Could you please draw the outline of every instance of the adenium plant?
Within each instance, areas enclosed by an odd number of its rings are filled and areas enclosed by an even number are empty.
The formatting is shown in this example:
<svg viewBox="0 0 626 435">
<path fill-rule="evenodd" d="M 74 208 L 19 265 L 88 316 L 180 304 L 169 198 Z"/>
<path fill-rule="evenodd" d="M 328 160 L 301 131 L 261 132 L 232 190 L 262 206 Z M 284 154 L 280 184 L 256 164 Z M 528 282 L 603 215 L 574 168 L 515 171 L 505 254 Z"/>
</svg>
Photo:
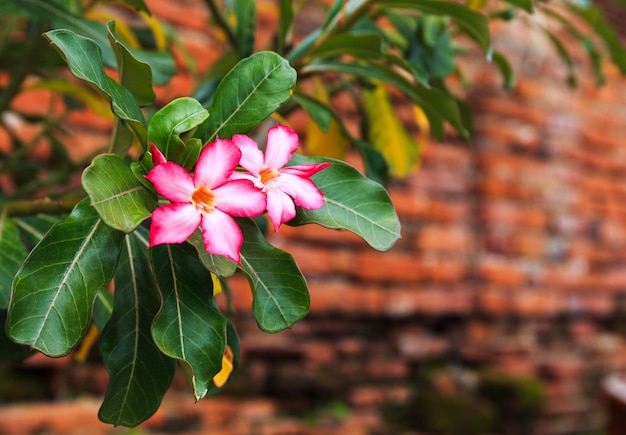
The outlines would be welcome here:
<svg viewBox="0 0 626 435">
<path fill-rule="evenodd" d="M 513 85 L 514 74 L 504 55 L 491 49 L 489 19 L 506 19 L 538 9 L 565 24 L 564 13 L 547 2 L 516 0 L 463 4 L 441 0 L 338 0 L 326 10 L 326 19 L 308 35 L 293 36 L 296 10 L 307 2 L 277 1 L 279 20 L 273 46 L 254 52 L 256 7 L 253 0 L 204 1 L 227 40 L 224 56 L 197 82 L 194 94 L 156 104 L 154 87 L 166 84 L 177 71 L 166 42 L 168 32 L 153 19 L 144 0 L 122 1 L 150 26 L 135 30 L 123 20 L 102 23 L 88 18 L 90 9 L 101 5 L 73 0 L 5 0 L 0 3 L 1 20 L 6 26 L 0 64 L 11 80 L 0 92 L 0 113 L 26 118 L 12 110 L 10 103 L 29 81 L 63 96 L 68 111 L 76 105 L 100 111 L 105 100 L 112 125 L 109 145 L 85 162 L 71 161 L 59 136 L 66 114 L 44 116 L 42 135 L 53 147 L 55 159 L 52 166 L 29 159 L 29 144 L 19 140 L 5 120 L 0 125 L 14 139 L 11 159 L 3 155 L 0 200 L 0 312 L 5 319 L 5 334 L 0 334 L 0 356 L 15 361 L 37 352 L 60 358 L 88 342 L 88 331 L 99 331 L 98 348 L 111 377 L 98 417 L 104 422 L 134 427 L 155 413 L 179 365 L 187 372 L 196 399 L 216 393 L 229 381 L 239 362 L 239 343 L 232 320 L 219 309 L 216 297 L 221 287 L 228 296 L 228 278 L 236 273 L 246 274 L 253 297 L 252 310 L 259 328 L 272 334 L 290 327 L 308 313 L 310 300 L 306 282 L 291 254 L 269 244 L 265 232 L 279 231 L 282 225 L 318 224 L 331 229 L 353 231 L 377 251 L 389 250 L 400 236 L 400 222 L 383 184 L 389 177 L 404 177 L 417 168 L 421 143 L 410 135 L 394 111 L 387 89 L 393 87 L 413 103 L 420 132 L 443 139 L 445 123 L 464 139 L 472 132 L 468 107 L 447 88 L 445 79 L 460 72 L 456 60 L 464 52 L 456 45 L 470 42 L 502 71 L 506 85 Z M 599 33 L 617 67 L 626 72 L 624 49 L 596 9 L 572 4 L 567 7 Z M 333 95 L 348 92 L 361 112 L 360 137 L 352 134 L 331 104 Z M 288 124 L 291 112 L 303 109 L 311 120 L 302 139 Z M 571 24 L 566 29 L 583 42 L 596 66 L 601 53 L 583 31 Z M 343 161 L 350 152 L 361 157 L 362 172 Z M 558 51 L 572 72 L 574 67 L 561 44 Z M 72 190 L 74 174 L 80 174 L 80 186 Z M 24 180 L 25 167 L 37 175 Z M 74 79 L 63 73 L 66 64 Z M 78 84 L 87 83 L 93 94 Z"/>
</svg>

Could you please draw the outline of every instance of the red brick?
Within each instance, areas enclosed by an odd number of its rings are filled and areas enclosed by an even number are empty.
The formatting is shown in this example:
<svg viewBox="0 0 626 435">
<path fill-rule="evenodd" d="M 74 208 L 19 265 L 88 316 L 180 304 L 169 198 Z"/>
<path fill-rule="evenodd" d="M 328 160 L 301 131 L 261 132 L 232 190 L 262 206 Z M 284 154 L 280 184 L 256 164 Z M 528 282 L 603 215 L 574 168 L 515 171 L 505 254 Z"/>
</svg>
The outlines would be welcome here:
<svg viewBox="0 0 626 435">
<path fill-rule="evenodd" d="M 512 287 L 520 286 L 525 283 L 526 277 L 524 273 L 516 262 L 502 258 L 485 256 L 480 259 L 479 268 L 479 273 L 482 278 L 492 283 Z"/>
<path fill-rule="evenodd" d="M 452 251 L 461 252 L 470 250 L 472 247 L 472 235 L 467 227 L 458 226 L 428 225 L 419 230 L 417 242 L 417 248 L 421 250 L 444 251 Z"/>
<path fill-rule="evenodd" d="M 411 192 L 406 191 L 392 190 L 390 194 L 395 207 L 398 214 L 404 218 L 429 220 L 439 222 L 463 222 L 468 220 L 470 216 L 470 206 L 468 198 L 460 198 L 455 201 L 447 201 L 429 196 L 418 190 Z"/>
</svg>

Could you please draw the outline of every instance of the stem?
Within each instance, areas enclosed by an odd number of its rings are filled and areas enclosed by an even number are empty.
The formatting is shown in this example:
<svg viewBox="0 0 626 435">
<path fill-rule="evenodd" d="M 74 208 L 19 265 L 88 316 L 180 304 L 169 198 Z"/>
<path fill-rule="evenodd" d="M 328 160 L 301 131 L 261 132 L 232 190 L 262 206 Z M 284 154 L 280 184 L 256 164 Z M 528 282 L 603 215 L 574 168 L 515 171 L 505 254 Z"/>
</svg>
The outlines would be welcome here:
<svg viewBox="0 0 626 435">
<path fill-rule="evenodd" d="M 217 23 L 222 29 L 226 34 L 229 42 L 233 48 L 237 49 L 237 41 L 235 33 L 220 10 L 216 4 L 214 0 L 204 0 L 210 10 Z"/>
<path fill-rule="evenodd" d="M 78 202 L 79 202 L 84 198 L 77 198 L 58 200 L 54 200 L 47 198 L 28 200 L 16 201 L 0 205 L 4 213 L 9 216 L 35 215 L 39 213 L 60 214 L 70 212 Z"/>
</svg>

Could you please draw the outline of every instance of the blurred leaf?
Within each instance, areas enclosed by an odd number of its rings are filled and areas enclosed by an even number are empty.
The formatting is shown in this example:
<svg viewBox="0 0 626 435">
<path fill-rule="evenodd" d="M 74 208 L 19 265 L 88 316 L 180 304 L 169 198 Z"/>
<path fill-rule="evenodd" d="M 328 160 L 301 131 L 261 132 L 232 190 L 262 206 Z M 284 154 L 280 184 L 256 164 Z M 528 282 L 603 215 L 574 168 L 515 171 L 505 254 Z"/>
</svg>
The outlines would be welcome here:
<svg viewBox="0 0 626 435">
<path fill-rule="evenodd" d="M 101 22 L 87 20 L 79 16 L 72 13 L 55 2 L 47 0 L 5 0 L 39 18 L 52 21 L 53 27 L 58 29 L 62 28 L 88 38 L 99 47 L 101 53 L 98 57 L 104 64 L 110 67 L 116 67 L 116 62 L 115 57 L 106 37 L 107 31 L 106 26 Z"/>
<path fill-rule="evenodd" d="M 499 69 L 503 77 L 504 87 L 508 89 L 512 89 L 515 85 L 516 81 L 515 73 L 506 57 L 500 52 L 494 51 L 492 54 L 492 61 Z"/>
<path fill-rule="evenodd" d="M 360 59 L 377 58 L 384 54 L 383 39 L 377 34 L 358 34 L 342 33 L 323 41 L 321 44 L 311 51 L 310 56 L 314 58 L 319 57 L 329 57 L 345 55 L 350 55 Z"/>
<path fill-rule="evenodd" d="M 145 120 L 136 100 L 130 91 L 106 75 L 102 61 L 100 49 L 89 39 L 80 36 L 70 31 L 61 29 L 49 31 L 45 35 L 64 57 L 73 75 L 88 82 L 105 98 L 111 103 L 112 110 L 115 115 L 128 122 L 144 146 L 146 141 Z"/>
<path fill-rule="evenodd" d="M 189 131 L 199 126 L 206 120 L 209 115 L 208 111 L 195 99 L 188 97 L 181 97 L 172 101 L 155 113 L 152 117 L 148 126 L 148 141 L 155 144 L 159 150 L 163 153 L 168 161 L 173 161 L 182 165 L 186 159 L 186 145 L 180 137 L 182 133 Z M 196 164 L 193 160 L 192 164 Z"/>
<path fill-rule="evenodd" d="M 204 143 L 214 141 L 216 137 L 229 138 L 236 133 L 247 133 L 268 117 L 290 98 L 296 83 L 296 72 L 285 59 L 272 52 L 259 52 L 239 62 L 224 78 L 218 86 L 212 105 L 209 110 L 210 116 L 199 128 L 196 134 Z"/>
<path fill-rule="evenodd" d="M 151 216 L 152 211 L 156 206 L 156 197 L 138 181 L 128 166 L 118 154 L 101 154 L 94 159 L 90 166 L 85 169 L 82 175 L 82 184 L 91 201 L 91 205 L 95 208 L 102 219 L 107 225 L 118 230 L 128 233 L 136 229 L 143 221 Z"/>
<path fill-rule="evenodd" d="M 317 123 L 314 117 L 308 121 L 306 131 L 306 148 L 309 153 L 313 155 L 324 156 L 340 159 L 345 158 L 346 153 L 350 145 L 350 141 L 345 135 L 340 126 L 337 120 L 331 117 L 326 131 Z M 317 100 L 328 105 L 330 104 L 330 98 L 323 83 L 319 77 L 314 77 L 313 82 L 313 97 Z"/>
<path fill-rule="evenodd" d="M 419 146 L 406 130 L 396 113 L 384 84 L 378 82 L 373 89 L 363 89 L 362 93 L 365 111 L 368 117 L 367 126 L 368 142 L 381 153 L 389 165 L 390 174 L 395 177 L 404 178 L 411 174 L 417 166 L 419 159 Z"/>
<path fill-rule="evenodd" d="M 237 21 L 236 33 L 237 49 L 242 58 L 250 56 L 253 51 L 255 39 L 255 25 L 257 21 L 256 5 L 254 0 L 233 0 L 233 6 Z"/>
<path fill-rule="evenodd" d="M 434 0 L 409 1 L 405 0 L 380 0 L 376 2 L 380 7 L 418 10 L 429 14 L 442 15 L 448 16 L 456 21 L 460 26 L 464 28 L 471 37 L 477 41 L 484 51 L 489 51 L 490 47 L 490 39 L 489 22 L 486 16 L 463 5 L 456 3 L 446 1 Z"/>
<path fill-rule="evenodd" d="M 619 36 L 614 29 L 606 20 L 602 12 L 599 8 L 591 6 L 587 7 L 579 7 L 572 3 L 566 3 L 569 7 L 588 23 L 593 30 L 604 42 L 611 55 L 611 59 L 618 68 L 622 74 L 626 74 L 626 48 L 622 43 Z"/>
<path fill-rule="evenodd" d="M 411 82 L 406 77 L 390 68 L 382 65 L 374 64 L 365 65 L 353 63 L 347 63 L 336 61 L 322 61 L 318 60 L 306 66 L 305 73 L 312 73 L 333 72 L 353 75 L 370 80 L 375 79 L 380 80 L 397 88 L 423 109 L 427 116 L 434 136 L 440 140 L 444 138 L 443 120 L 447 120 L 463 138 L 468 138 L 467 130 L 461 119 L 457 102 L 451 95 L 434 88 L 428 88 Z"/>
<path fill-rule="evenodd" d="M 340 161 L 314 157 L 307 157 L 295 154 L 290 163 L 296 165 L 332 161 L 331 166 L 316 174 L 311 178 L 324 194 L 325 205 L 321 208 L 316 210 L 308 210 L 297 208 L 297 217 L 287 224 L 292 225 L 301 225 L 311 223 L 316 223 L 328 228 L 348 230 L 360 236 L 371 246 L 375 249 L 383 251 L 390 249 L 400 236 L 400 223 L 392 202 L 386 190 L 380 185 L 364 176 L 352 167 Z"/>
<path fill-rule="evenodd" d="M 95 94 L 89 91 L 88 88 L 82 86 L 74 81 L 59 79 L 44 79 L 36 82 L 32 87 L 32 89 L 47 89 L 52 91 L 70 96 L 78 100 L 97 115 L 111 119 L 114 117 L 111 111 L 110 106 Z"/>
<path fill-rule="evenodd" d="M 191 377 L 195 398 L 199 399 L 206 396 L 212 382 L 212 378 L 221 370 L 222 357 L 226 346 L 226 318 L 218 311 L 213 297 L 212 280 L 210 274 L 199 261 L 194 249 L 188 243 L 178 245 L 157 245 L 150 250 L 154 270 L 162 296 L 162 307 L 152 322 L 152 333 L 157 344 L 166 355 L 184 362 L 191 373 Z"/>
<path fill-rule="evenodd" d="M 139 11 L 143 11 L 149 14 L 151 12 L 150 11 L 146 4 L 143 0 L 120 0 L 123 2 L 131 6 L 136 10 Z"/>
<path fill-rule="evenodd" d="M 382 154 L 368 143 L 362 140 L 355 141 L 358 150 L 365 165 L 365 172 L 367 177 L 384 186 L 388 181 L 389 177 L 389 166 Z"/>
<path fill-rule="evenodd" d="M 425 75 L 428 79 L 433 78 L 443 78 L 448 76 L 454 69 L 455 63 L 454 50 L 452 40 L 448 27 L 446 18 L 430 15 L 422 15 L 418 20 L 418 25 L 414 33 L 409 40 L 409 46 L 405 52 L 405 56 L 416 76 L 421 77 Z"/>
<path fill-rule="evenodd" d="M 568 70 L 568 84 L 573 87 L 577 86 L 577 81 L 575 67 L 574 63 L 567 49 L 557 36 L 548 31 L 544 29 L 545 32 L 549 39 L 552 43 L 556 50 L 558 55 L 565 64 Z"/>
<path fill-rule="evenodd" d="M 6 309 L 8 305 L 11 292 L 11 284 L 15 275 L 28 254 L 28 252 L 20 240 L 17 226 L 9 219 L 4 210 L 0 208 L 0 310 Z"/>
<path fill-rule="evenodd" d="M 278 51 L 278 52 L 283 53 L 286 46 L 288 42 L 293 25 L 293 15 L 294 17 L 292 0 L 280 0 L 279 3 L 280 10 L 279 19 Z"/>
<path fill-rule="evenodd" d="M 310 303 L 310 299 L 306 282 L 292 256 L 286 252 L 274 247 L 268 243 L 254 222 L 248 219 L 236 219 L 244 235 L 244 241 L 241 251 L 241 267 L 246 274 L 250 283 L 253 295 L 253 312 L 258 325 L 261 330 L 272 333 L 289 328 L 308 313 Z"/>
<path fill-rule="evenodd" d="M 152 79 L 152 72 L 150 66 L 146 63 L 140 61 L 133 56 L 129 50 L 117 37 L 115 33 L 115 22 L 113 20 L 107 24 L 108 35 L 109 41 L 114 51 L 117 60 L 119 73 L 120 74 L 119 83 L 131 92 L 140 106 L 147 106 L 154 102 L 156 97 L 151 85 Z"/>
<path fill-rule="evenodd" d="M 293 95 L 293 99 L 306 111 L 323 132 L 327 132 L 330 127 L 332 116 L 331 110 L 328 106 L 314 98 L 311 97 L 305 94 L 299 94 L 297 93 Z"/>
<path fill-rule="evenodd" d="M 100 347 L 104 363 L 110 375 L 109 383 L 98 416 L 103 422 L 131 427 L 135 426 L 150 417 L 158 408 L 164 395 L 171 383 L 176 369 L 176 362 L 163 354 L 156 345 L 150 333 L 151 324 L 161 305 L 160 296 L 152 272 L 148 255 L 147 229 L 142 229 L 126 236 L 115 275 L 115 287 L 114 306 L 111 317 L 102 331 Z"/>
<path fill-rule="evenodd" d="M 13 295 L 9 305 L 9 313 L 7 323 L 7 334 L 16 342 L 30 345 L 47 355 L 55 357 L 67 354 L 83 335 L 89 323 L 93 301 L 99 289 L 110 280 L 116 264 L 123 234 L 105 225 L 87 200 L 83 200 L 74 209 L 70 216 L 55 224 L 28 256 L 16 276 L 13 285 Z"/>
<path fill-rule="evenodd" d="M 28 346 L 15 343 L 7 337 L 4 327 L 0 328 L 0 362 L 6 363 L 7 362 L 17 362 L 25 359 L 35 352 Z M 0 309 L 0 325 L 4 325 L 6 321 L 7 313 L 6 309 Z"/>
<path fill-rule="evenodd" d="M 534 13 L 534 5 L 533 0 L 505 0 L 506 2 L 531 14 Z"/>
</svg>

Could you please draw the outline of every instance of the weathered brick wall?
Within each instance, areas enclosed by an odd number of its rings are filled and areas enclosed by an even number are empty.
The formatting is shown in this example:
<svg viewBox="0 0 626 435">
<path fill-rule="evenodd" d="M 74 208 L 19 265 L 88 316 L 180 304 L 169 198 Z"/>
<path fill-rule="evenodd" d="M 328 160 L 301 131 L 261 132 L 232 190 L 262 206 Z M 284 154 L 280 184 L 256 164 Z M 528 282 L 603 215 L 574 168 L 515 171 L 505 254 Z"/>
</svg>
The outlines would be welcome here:
<svg viewBox="0 0 626 435">
<path fill-rule="evenodd" d="M 391 183 L 389 191 L 402 221 L 402 239 L 387 253 L 376 252 L 354 235 L 313 226 L 294 228 L 284 226 L 269 241 L 293 254 L 308 281 L 312 300 L 310 315 L 291 330 L 270 336 L 259 331 L 250 313 L 251 297 L 245 278 L 238 276 L 232 281 L 237 326 L 241 336 L 242 366 L 226 392 L 219 398 L 209 400 L 207 406 L 196 405 L 215 427 L 227 427 L 226 420 L 257 419 L 293 412 L 327 418 L 332 403 L 344 404 L 353 418 L 344 421 L 342 432 L 307 432 L 297 424 L 261 433 L 369 433 L 385 424 L 397 404 L 405 412 L 420 414 L 411 406 L 423 385 L 420 380 L 425 368 L 434 367 L 428 388 L 443 394 L 468 393 L 484 369 L 542 380 L 547 400 L 533 433 L 561 434 L 600 428 L 603 423 L 602 401 L 598 401 L 600 380 L 607 373 L 622 370 L 626 356 L 626 177 L 626 80 L 607 64 L 608 84 L 596 89 L 582 50 L 572 47 L 572 55 L 581 65 L 578 89 L 566 87 L 566 69 L 543 38 L 523 25 L 493 27 L 496 47 L 509 54 L 519 75 L 515 90 L 504 91 L 497 70 L 475 54 L 462 61 L 472 87 L 463 91 L 476 113 L 476 137 L 468 144 L 450 134 L 443 143 L 430 143 L 423 152 L 421 168 L 413 177 Z M 207 26 L 208 11 L 201 0 L 146 0 L 156 17 L 180 29 L 180 40 L 196 60 L 199 73 L 219 57 L 220 35 Z M 106 143 L 109 126 L 84 115 L 75 115 L 69 131 L 80 144 Z M 191 92 L 194 72 L 185 70 L 157 94 L 162 102 Z M 270 1 L 260 2 L 259 47 L 266 46 L 277 18 Z M 356 116 L 340 97 L 336 106 L 350 117 Z M 396 95 L 399 113 L 407 113 L 405 100 Z M 289 120 L 301 130 L 304 118 L 300 114 Z M 263 399 L 252 403 L 247 399 L 229 400 L 243 396 Z"/>
</svg>

